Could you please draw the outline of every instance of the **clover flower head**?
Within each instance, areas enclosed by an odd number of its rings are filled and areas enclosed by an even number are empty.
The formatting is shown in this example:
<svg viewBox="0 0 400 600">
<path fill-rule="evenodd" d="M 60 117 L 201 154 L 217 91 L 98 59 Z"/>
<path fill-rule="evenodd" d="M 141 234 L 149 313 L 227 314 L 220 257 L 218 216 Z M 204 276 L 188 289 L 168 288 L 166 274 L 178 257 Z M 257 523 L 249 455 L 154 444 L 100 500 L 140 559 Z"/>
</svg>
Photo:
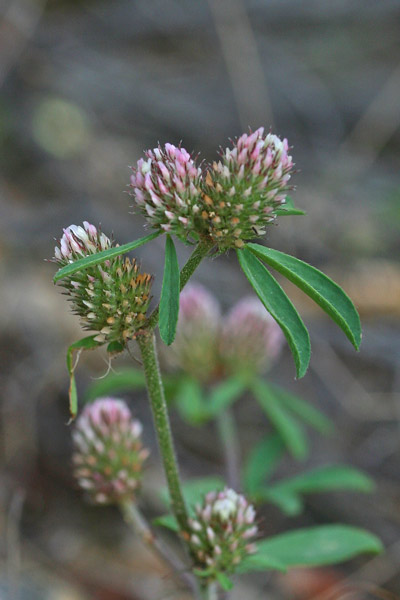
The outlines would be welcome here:
<svg viewBox="0 0 400 600">
<path fill-rule="evenodd" d="M 265 370 L 278 357 L 284 341 L 284 337 L 279 326 L 273 318 L 265 309 L 259 300 L 255 297 L 250 296 L 242 299 L 234 306 L 224 319 L 220 339 L 220 356 L 228 373 L 236 373 L 237 371 L 258 372 Z"/>
<path fill-rule="evenodd" d="M 224 490 L 219 492 L 215 491 L 208 493 L 205 497 L 202 504 L 197 505 L 195 511 L 195 517 L 189 520 L 189 531 L 186 536 L 197 567 L 205 569 L 212 573 L 224 572 L 229 574 L 234 572 L 237 566 L 245 556 L 256 551 L 256 547 L 253 542 L 259 530 L 255 521 L 256 516 L 254 508 L 245 497 L 226 487 Z"/>
<path fill-rule="evenodd" d="M 168 348 L 167 359 L 173 366 L 177 366 L 193 376 L 203 381 L 207 381 L 212 376 L 217 364 L 217 359 L 216 355 L 220 316 L 220 307 L 216 298 L 200 284 L 188 284 L 180 294 L 180 308 L 175 342 Z"/>
<path fill-rule="evenodd" d="M 206 327 L 214 330 L 218 325 L 220 317 L 220 307 L 218 302 L 214 295 L 208 291 L 205 287 L 197 283 L 189 283 L 183 290 L 180 295 L 180 311 L 179 316 L 180 324 L 180 328 L 190 327 L 193 330 L 198 327 Z"/>
<path fill-rule="evenodd" d="M 116 342 L 125 345 L 128 340 L 134 338 L 137 332 L 143 325 L 150 300 L 151 275 L 139 272 L 139 268 L 135 260 L 118 256 L 97 265 L 91 266 L 64 278 L 62 284 L 71 298 L 73 311 L 80 316 L 83 328 L 97 333 L 95 338 L 99 343 Z M 83 227 L 72 225 L 65 229 L 59 245 L 55 249 L 55 261 L 62 266 L 89 255 L 111 248 L 113 244 L 110 239 L 85 220 Z"/>
<path fill-rule="evenodd" d="M 282 140 L 272 133 L 264 134 L 264 127 L 240 136 L 232 146 L 221 153 L 221 159 L 210 166 L 206 177 L 201 206 L 201 216 L 208 234 L 218 245 L 221 250 L 233 247 L 240 248 L 244 246 L 245 241 L 265 234 L 265 227 L 276 219 L 275 211 L 285 203 L 290 178 L 293 167 L 292 157 L 288 153 L 289 149 L 287 139 Z"/>
<path fill-rule="evenodd" d="M 85 256 L 92 254 L 111 248 L 112 244 L 111 240 L 94 226 L 86 221 L 84 221 L 82 226 L 71 225 L 65 229 L 60 241 L 60 246 L 55 246 L 55 261 L 62 265 L 67 264 Z"/>
<path fill-rule="evenodd" d="M 147 150 L 145 154 L 146 158 L 138 161 L 131 176 L 131 194 L 134 198 L 136 204 L 151 226 L 162 231 L 174 234 L 184 240 L 196 229 L 195 221 L 199 212 L 200 186 L 202 174 L 201 168 L 196 166 L 195 161 L 184 148 L 167 143 L 163 149 L 160 145 L 152 150 Z"/>
<path fill-rule="evenodd" d="M 90 501 L 97 504 L 115 504 L 134 499 L 140 487 L 140 483 L 144 462 L 148 455 L 148 450 L 143 448 L 141 440 L 142 426 L 138 420 L 133 419 L 131 412 L 124 401 L 114 398 L 107 397 L 98 399 L 85 407 L 82 413 L 78 418 L 73 432 L 73 443 L 74 451 L 73 455 L 74 475 L 79 485 L 87 494 Z"/>
</svg>

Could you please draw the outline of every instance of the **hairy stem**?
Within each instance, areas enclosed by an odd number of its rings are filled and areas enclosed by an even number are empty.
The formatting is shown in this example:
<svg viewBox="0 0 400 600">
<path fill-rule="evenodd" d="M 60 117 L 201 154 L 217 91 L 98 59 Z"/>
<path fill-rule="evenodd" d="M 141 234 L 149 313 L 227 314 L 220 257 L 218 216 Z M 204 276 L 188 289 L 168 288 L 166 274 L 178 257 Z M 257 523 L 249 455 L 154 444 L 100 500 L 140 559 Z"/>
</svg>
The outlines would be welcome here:
<svg viewBox="0 0 400 600">
<path fill-rule="evenodd" d="M 183 532 L 187 531 L 188 527 L 187 521 L 188 517 L 180 482 L 178 466 L 174 448 L 168 413 L 160 371 L 156 352 L 155 337 L 153 331 L 143 331 L 137 338 L 141 354 L 147 386 L 148 395 L 152 409 L 155 427 L 168 485 L 172 510 L 176 518 L 180 528 Z"/>
<path fill-rule="evenodd" d="M 195 577 L 190 574 L 184 564 L 159 538 L 155 536 L 145 518 L 134 502 L 126 502 L 119 505 L 125 520 L 131 527 L 135 533 L 156 557 L 160 559 L 169 566 L 175 575 L 188 587 L 196 594 L 198 593 L 198 585 Z"/>
<path fill-rule="evenodd" d="M 180 273 L 180 289 L 182 290 L 196 269 L 214 245 L 215 244 L 211 241 L 207 239 L 199 242 Z M 144 329 L 154 329 L 158 324 L 159 307 L 157 306 L 147 320 L 146 324 L 144 325 Z"/>
<path fill-rule="evenodd" d="M 168 485 L 172 511 L 183 533 L 188 532 L 188 515 L 181 487 L 179 471 L 172 436 L 165 396 L 157 357 L 155 337 L 153 331 L 158 324 L 159 305 L 148 318 L 145 323 L 141 332 L 136 338 L 141 352 L 149 399 L 151 404 L 157 437 Z M 212 241 L 208 239 L 199 242 L 186 263 L 180 273 L 180 289 L 182 290 L 198 266 L 214 245 Z M 193 590 L 196 596 L 202 595 L 202 591 L 194 578 L 194 585 Z"/>
<path fill-rule="evenodd" d="M 219 415 L 216 420 L 217 427 L 222 446 L 228 485 L 235 490 L 240 490 L 239 458 L 238 435 L 234 416 L 231 409 L 227 408 L 224 412 Z"/>
</svg>

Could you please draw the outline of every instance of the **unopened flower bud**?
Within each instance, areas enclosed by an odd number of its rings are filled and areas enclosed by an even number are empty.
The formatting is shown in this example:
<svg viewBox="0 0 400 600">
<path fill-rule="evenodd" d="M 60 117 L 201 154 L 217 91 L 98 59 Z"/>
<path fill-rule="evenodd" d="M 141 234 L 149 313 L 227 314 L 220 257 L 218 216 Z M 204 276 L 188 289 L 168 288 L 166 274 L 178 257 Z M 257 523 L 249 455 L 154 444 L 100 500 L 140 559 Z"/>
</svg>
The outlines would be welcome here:
<svg viewBox="0 0 400 600">
<path fill-rule="evenodd" d="M 226 488 L 220 492 L 212 492 L 206 495 L 202 504 L 196 507 L 196 519 L 188 523 L 194 533 L 190 533 L 189 544 L 191 552 L 197 567 L 210 570 L 216 573 L 220 572 L 233 573 L 236 567 L 246 555 L 256 550 L 254 544 L 249 543 L 256 537 L 258 530 L 255 520 L 255 512 L 244 496 L 237 494 L 234 490 Z M 192 527 L 196 522 L 196 528 Z"/>
<path fill-rule="evenodd" d="M 256 297 L 246 297 L 237 303 L 226 316 L 223 322 L 219 347 L 221 360 L 224 364 L 226 373 L 236 373 L 240 371 L 254 373 L 264 371 L 277 358 L 283 345 L 284 337 L 279 326 Z"/>
<path fill-rule="evenodd" d="M 265 234 L 265 226 L 273 222 L 275 218 L 274 211 L 284 205 L 289 187 L 288 184 L 293 166 L 292 158 L 288 153 L 288 142 L 270 133 L 264 136 L 264 129 L 260 128 L 253 132 L 240 136 L 231 149 L 227 148 L 221 155 L 221 160 L 213 163 L 207 174 L 200 205 L 203 222 L 208 234 L 218 245 L 220 249 L 241 248 L 246 241 Z"/>
<path fill-rule="evenodd" d="M 74 474 L 80 487 L 85 491 L 92 502 L 99 504 L 115 504 L 134 499 L 138 491 L 142 474 L 143 464 L 148 455 L 148 450 L 142 447 L 141 437 L 142 427 L 141 423 L 133 418 L 129 409 L 124 401 L 113 398 L 101 398 L 86 406 L 76 422 L 73 437 L 74 455 L 73 453 Z"/>
<path fill-rule="evenodd" d="M 171 233 L 185 240 L 190 233 L 196 229 L 195 222 L 200 194 L 201 169 L 196 166 L 195 162 L 187 151 L 183 148 L 167 143 L 163 148 L 159 145 L 156 149 L 145 151 L 146 159 L 140 159 L 133 170 L 130 187 L 136 204 L 151 226 L 164 232 Z"/>
<path fill-rule="evenodd" d="M 171 364 L 180 368 L 194 377 L 202 381 L 207 381 L 217 367 L 217 345 L 220 315 L 220 309 L 217 299 L 200 284 L 188 284 L 180 294 L 180 309 L 175 342 L 168 348 L 167 357 Z"/>
<path fill-rule="evenodd" d="M 143 325 L 150 300 L 151 276 L 144 273 L 140 274 L 136 260 L 118 256 L 99 264 L 84 269 L 62 279 L 62 283 L 71 299 L 74 313 L 79 315 L 84 328 L 97 333 L 96 340 L 101 343 L 110 342 L 118 342 L 124 345 L 130 339 L 134 338 L 137 330 Z M 83 227 L 72 225 L 64 230 L 59 246 L 55 248 L 55 261 L 62 266 L 89 255 L 111 248 L 113 244 L 111 240 L 89 223 L 84 222 Z"/>
</svg>

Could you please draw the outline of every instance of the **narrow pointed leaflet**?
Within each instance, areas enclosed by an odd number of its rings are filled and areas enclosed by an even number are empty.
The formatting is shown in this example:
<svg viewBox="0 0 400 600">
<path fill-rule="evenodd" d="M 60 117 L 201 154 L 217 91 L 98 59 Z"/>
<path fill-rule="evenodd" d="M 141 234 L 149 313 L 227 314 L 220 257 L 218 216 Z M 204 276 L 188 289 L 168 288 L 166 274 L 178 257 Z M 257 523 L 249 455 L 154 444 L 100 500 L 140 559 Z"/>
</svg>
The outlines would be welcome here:
<svg viewBox="0 0 400 600">
<path fill-rule="evenodd" d="M 120 246 L 116 246 L 107 250 L 90 255 L 75 261 L 65 266 L 58 270 L 53 279 L 54 283 L 77 272 L 92 266 L 103 263 L 105 261 L 120 255 L 124 254 L 141 246 L 154 239 L 160 235 L 158 231 L 147 236 Z"/>
<path fill-rule="evenodd" d="M 266 570 L 269 560 L 272 558 L 286 567 L 310 567 L 341 563 L 363 553 L 371 553 L 376 554 L 382 552 L 383 548 L 379 539 L 374 535 L 362 529 L 345 525 L 328 525 L 301 529 L 268 538 L 257 542 L 258 552 L 253 555 L 246 557 L 241 566 L 241 571 L 260 570 Z M 263 557 L 265 557 L 265 566 L 263 566 Z"/>
<path fill-rule="evenodd" d="M 281 436 L 286 446 L 291 453 L 293 457 L 299 460 L 306 458 L 308 451 L 308 443 L 307 438 L 302 427 L 290 413 L 285 408 L 281 403 L 279 398 L 272 393 L 270 387 L 264 384 L 263 379 L 256 379 L 252 384 L 252 390 L 259 404 Z"/>
<path fill-rule="evenodd" d="M 306 214 L 302 209 L 299 209 L 294 206 L 294 203 L 291 197 L 287 196 L 286 199 L 285 204 L 280 208 L 274 210 L 274 214 L 278 216 L 302 216 Z"/>
<path fill-rule="evenodd" d="M 167 235 L 166 239 L 164 272 L 159 311 L 159 325 L 160 335 L 165 344 L 170 345 L 174 341 L 175 337 L 179 311 L 180 277 L 179 265 L 174 244 L 171 237 Z"/>
<path fill-rule="evenodd" d="M 332 465 L 317 468 L 288 479 L 280 481 L 272 485 L 265 486 L 257 491 L 259 500 L 269 501 L 279 506 L 284 513 L 291 515 L 299 514 L 304 506 L 304 496 L 311 493 L 320 493 L 332 491 L 347 490 L 352 490 L 363 493 L 367 493 L 373 490 L 374 485 L 371 479 L 364 473 L 352 467 L 345 465 Z"/>
<path fill-rule="evenodd" d="M 279 386 L 263 381 L 263 384 L 266 389 L 269 388 L 271 395 L 278 399 L 280 404 L 298 417 L 304 422 L 318 431 L 323 434 L 327 434 L 332 433 L 334 427 L 332 422 L 321 412 L 315 408 L 308 402 L 298 396 L 288 392 Z"/>
<path fill-rule="evenodd" d="M 244 273 L 263 304 L 267 310 L 277 322 L 281 328 L 287 340 L 292 352 L 295 361 L 297 376 L 300 378 L 304 376 L 308 367 L 311 352 L 309 334 L 303 322 L 296 309 L 293 305 L 280 285 L 256 256 L 246 248 L 237 251 L 239 262 Z"/>
<path fill-rule="evenodd" d="M 78 408 L 78 402 L 77 391 L 74 373 L 81 352 L 84 350 L 94 349 L 102 344 L 95 340 L 95 334 L 81 339 L 70 345 L 67 351 L 66 359 L 67 367 L 70 379 L 69 390 L 69 400 L 70 422 L 74 420 L 77 414 Z M 78 352 L 78 358 L 74 363 L 74 353 Z"/>
<path fill-rule="evenodd" d="M 354 347 L 358 349 L 361 342 L 361 328 L 359 316 L 353 303 L 344 291 L 333 281 L 323 273 L 314 267 L 294 257 L 273 249 L 257 244 L 249 243 L 247 247 L 253 254 L 283 275 L 298 287 L 319 305 L 344 332 Z"/>
</svg>

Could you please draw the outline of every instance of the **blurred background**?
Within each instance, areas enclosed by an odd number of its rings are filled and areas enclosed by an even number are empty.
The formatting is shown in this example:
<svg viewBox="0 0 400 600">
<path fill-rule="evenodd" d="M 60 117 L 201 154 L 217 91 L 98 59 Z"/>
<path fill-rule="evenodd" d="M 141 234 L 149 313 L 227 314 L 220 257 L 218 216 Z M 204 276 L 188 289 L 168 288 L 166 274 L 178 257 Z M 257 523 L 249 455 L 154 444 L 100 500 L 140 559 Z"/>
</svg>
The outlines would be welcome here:
<svg viewBox="0 0 400 600">
<path fill-rule="evenodd" d="M 187 598 L 165 571 L 126 531 L 117 511 L 86 506 L 70 475 L 71 431 L 68 427 L 66 346 L 81 336 L 80 326 L 52 281 L 55 266 L 43 261 L 53 255 L 54 241 L 68 224 L 90 220 L 123 243 L 143 235 L 143 219 L 131 212 L 127 188 L 130 164 L 135 164 L 144 149 L 170 140 L 212 161 L 219 147 L 245 130 L 263 125 L 290 141 L 296 166 L 294 201 L 308 216 L 283 219 L 268 230 L 267 244 L 305 259 L 334 277 L 352 297 L 363 317 L 364 341 L 357 355 L 340 331 L 299 294 L 287 287 L 310 328 L 313 350 L 310 370 L 302 381 L 294 381 L 294 365 L 288 349 L 273 372 L 273 379 L 313 402 L 336 422 L 336 433 L 330 438 L 315 437 L 310 465 L 344 461 L 370 473 L 378 484 L 372 495 L 344 493 L 308 497 L 304 514 L 291 520 L 272 507 L 264 508 L 263 521 L 267 533 L 278 533 L 298 526 L 341 521 L 368 528 L 385 542 L 385 555 L 355 560 L 341 567 L 241 579 L 232 599 L 306 600 L 396 598 L 400 587 L 400 261 L 400 102 L 400 3 L 395 0 L 114 0 L 2 0 L 0 31 L 0 149 L 2 168 L 0 183 L 0 369 L 1 375 L 0 598 L 37 600 L 135 600 Z M 171 415 L 184 477 L 220 472 L 222 458 L 209 450 L 214 434 L 211 428 L 189 429 L 175 414 Z M 232 255 L 202 264 L 195 279 L 210 286 L 226 309 L 250 290 Z M 151 517 L 162 512 L 156 490 L 164 483 L 144 394 L 124 396 L 145 424 L 145 442 L 153 449 L 141 504 Z M 79 393 L 108 370 L 104 353 L 88 353 L 80 362 L 77 377 Z M 243 401 L 237 406 L 243 454 L 249 447 L 255 428 L 261 428 L 257 409 Z M 158 239 L 138 252 L 147 271 L 156 273 L 155 297 L 159 292 L 164 240 Z M 179 244 L 179 259 L 184 262 L 189 250 Z M 121 357 L 113 365 L 116 370 L 127 362 Z"/>
</svg>

